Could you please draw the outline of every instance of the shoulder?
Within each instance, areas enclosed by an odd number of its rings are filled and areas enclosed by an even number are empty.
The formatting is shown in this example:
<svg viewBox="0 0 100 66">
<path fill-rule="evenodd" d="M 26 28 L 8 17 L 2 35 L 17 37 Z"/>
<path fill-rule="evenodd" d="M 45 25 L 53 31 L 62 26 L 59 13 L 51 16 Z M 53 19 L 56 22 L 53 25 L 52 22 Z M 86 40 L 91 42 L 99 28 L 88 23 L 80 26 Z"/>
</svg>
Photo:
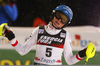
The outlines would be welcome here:
<svg viewBox="0 0 100 66">
<path fill-rule="evenodd" d="M 38 33 L 39 27 L 35 27 L 37 28 L 33 28 L 32 34 L 37 33 Z"/>
<path fill-rule="evenodd" d="M 63 29 L 62 28 L 62 32 L 65 32 L 66 34 L 67 31 Z"/>
<path fill-rule="evenodd" d="M 66 42 L 71 42 L 71 34 L 67 31 L 65 30 L 63 31 L 66 31 Z"/>
<path fill-rule="evenodd" d="M 32 33 L 37 32 L 38 34 L 39 29 L 44 29 L 44 26 L 37 26 L 39 27 L 35 27 L 32 32 Z"/>
<path fill-rule="evenodd" d="M 44 29 L 44 26 L 39 26 L 39 29 Z"/>
<path fill-rule="evenodd" d="M 64 32 L 65 32 L 67 37 L 70 37 L 71 36 L 69 32 L 64 29 L 61 30 Z"/>
</svg>

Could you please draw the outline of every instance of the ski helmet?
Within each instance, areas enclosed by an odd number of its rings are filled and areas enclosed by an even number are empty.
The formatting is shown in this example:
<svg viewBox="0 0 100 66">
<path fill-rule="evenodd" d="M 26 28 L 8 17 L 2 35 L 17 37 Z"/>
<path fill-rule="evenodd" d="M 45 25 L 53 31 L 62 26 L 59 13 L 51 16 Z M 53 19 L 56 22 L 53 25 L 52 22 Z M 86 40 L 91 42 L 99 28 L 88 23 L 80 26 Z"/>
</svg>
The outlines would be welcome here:
<svg viewBox="0 0 100 66">
<path fill-rule="evenodd" d="M 55 15 L 56 11 L 59 11 L 63 13 L 67 16 L 69 20 L 63 27 L 64 27 L 70 23 L 72 19 L 73 15 L 73 13 L 71 9 L 72 8 L 70 8 L 66 5 L 60 5 L 58 6 L 54 9 L 52 15 L 53 13 L 52 19 Z"/>
</svg>

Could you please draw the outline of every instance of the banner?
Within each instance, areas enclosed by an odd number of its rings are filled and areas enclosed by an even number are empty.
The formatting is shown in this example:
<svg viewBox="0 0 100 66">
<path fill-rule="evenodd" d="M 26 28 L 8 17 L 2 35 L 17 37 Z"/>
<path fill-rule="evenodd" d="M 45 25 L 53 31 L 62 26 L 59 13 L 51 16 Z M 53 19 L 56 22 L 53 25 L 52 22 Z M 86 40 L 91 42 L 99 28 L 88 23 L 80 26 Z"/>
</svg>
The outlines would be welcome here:
<svg viewBox="0 0 100 66">
<path fill-rule="evenodd" d="M 100 49 L 100 36 L 99 38 L 100 34 L 100 27 L 88 26 L 79 26 L 77 27 L 69 27 L 63 28 L 70 33 L 72 41 L 72 49 L 76 51 L 76 50 L 80 50 L 86 47 L 87 47 L 88 43 L 91 42 L 96 46 L 96 51 L 100 51 L 99 47 Z M 14 32 L 17 39 L 21 44 L 24 44 L 26 40 L 27 40 L 31 33 L 35 28 L 31 27 L 11 27 L 13 31 Z M 0 36 L 0 49 L 13 49 L 13 48 L 10 44 L 10 43 L 7 38 Z M 34 49 L 36 49 L 36 46 L 34 46 Z"/>
<path fill-rule="evenodd" d="M 12 49 L 0 49 L 0 65 L 22 65 L 20 66 L 25 65 L 33 65 L 34 64 L 35 54 L 36 53 L 35 50 L 31 50 L 30 52 L 23 56 L 20 55 L 16 50 Z M 100 65 L 100 61 L 99 56 L 100 56 L 100 52 L 96 52 L 96 54 L 93 58 L 89 59 L 89 62 L 88 60 L 87 65 Z M 84 65 L 85 61 L 85 56 L 82 60 L 75 64 L 73 65 Z M 62 65 L 67 65 L 67 64 L 64 58 L 64 55 L 62 55 Z M 79 51 L 73 51 L 73 53 L 75 56 L 78 52 Z"/>
</svg>

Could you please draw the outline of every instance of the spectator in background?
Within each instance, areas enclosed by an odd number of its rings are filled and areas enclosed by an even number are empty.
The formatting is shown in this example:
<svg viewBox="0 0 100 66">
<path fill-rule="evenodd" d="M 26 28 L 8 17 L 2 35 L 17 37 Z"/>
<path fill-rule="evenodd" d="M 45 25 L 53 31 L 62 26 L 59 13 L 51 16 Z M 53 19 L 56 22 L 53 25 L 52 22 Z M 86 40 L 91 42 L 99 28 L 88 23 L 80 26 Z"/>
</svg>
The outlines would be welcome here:
<svg viewBox="0 0 100 66">
<path fill-rule="evenodd" d="M 15 21 L 16 20 L 18 16 L 18 12 L 17 7 L 15 3 L 16 3 L 16 0 L 0 0 L 0 25 L 3 23 L 8 23 L 9 26 L 11 26 L 13 21 Z"/>
<path fill-rule="evenodd" d="M 43 20 L 41 18 L 37 17 L 33 22 L 33 27 L 41 26 L 46 25 L 48 24 Z"/>
</svg>

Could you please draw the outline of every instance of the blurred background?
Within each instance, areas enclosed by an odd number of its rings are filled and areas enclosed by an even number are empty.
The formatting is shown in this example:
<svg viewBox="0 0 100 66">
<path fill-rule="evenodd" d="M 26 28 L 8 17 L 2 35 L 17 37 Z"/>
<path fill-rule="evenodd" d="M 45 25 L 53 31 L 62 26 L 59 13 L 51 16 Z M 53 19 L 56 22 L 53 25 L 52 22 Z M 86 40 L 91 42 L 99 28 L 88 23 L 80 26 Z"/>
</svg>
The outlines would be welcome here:
<svg viewBox="0 0 100 66">
<path fill-rule="evenodd" d="M 67 30 L 71 35 L 72 41 L 72 45 L 73 53 L 74 55 L 78 53 L 79 50 L 81 50 L 87 46 L 90 41 L 95 45 L 97 49 L 94 57 L 88 61 L 87 65 L 100 65 L 100 58 L 99 60 L 100 52 L 100 19 L 100 0 L 17 0 L 16 4 L 18 9 L 18 16 L 16 20 L 17 21 L 13 21 L 11 27 L 16 35 L 17 40 L 22 44 L 26 41 L 31 33 L 34 29 L 35 27 L 39 25 L 39 23 L 48 24 L 51 19 L 50 19 L 52 11 L 56 8 L 56 6 L 64 4 L 65 5 L 67 5 L 72 9 L 73 13 L 73 18 L 71 24 L 70 24 L 64 29 Z M 19 55 L 11 45 L 10 45 L 8 40 L 6 39 L 8 38 L 2 37 L 0 35 L 0 65 L 32 65 L 34 61 L 35 55 L 35 49 L 36 47 L 27 54 L 23 56 Z M 83 58 L 83 60 L 74 65 L 84 65 L 85 58 Z M 67 63 L 65 61 L 63 55 L 62 57 L 62 61 L 63 65 L 67 65 Z"/>
<path fill-rule="evenodd" d="M 50 22 L 50 18 L 53 8 L 54 10 L 56 6 L 63 4 L 68 5 L 72 10 L 74 15 L 73 16 L 72 23 L 68 26 L 78 26 L 87 25 L 100 26 L 100 0 L 17 0 L 18 13 L 18 17 L 16 21 L 14 23 L 13 21 L 13 26 L 20 26 L 27 27 L 25 26 L 30 27 L 34 26 L 33 25 L 33 22 L 35 18 L 39 17 L 43 20 L 48 24 L 49 20 Z"/>
</svg>

